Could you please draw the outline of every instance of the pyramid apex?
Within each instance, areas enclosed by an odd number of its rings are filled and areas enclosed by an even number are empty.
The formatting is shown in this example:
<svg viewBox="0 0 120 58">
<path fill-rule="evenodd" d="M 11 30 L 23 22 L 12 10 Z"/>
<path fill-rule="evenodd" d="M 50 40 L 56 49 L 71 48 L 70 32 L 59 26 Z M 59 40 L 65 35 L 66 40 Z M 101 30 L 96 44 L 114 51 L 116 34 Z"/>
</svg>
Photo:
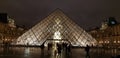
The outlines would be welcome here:
<svg viewBox="0 0 120 58">
<path fill-rule="evenodd" d="M 54 13 L 58 12 L 56 13 L 60 12 L 64 13 L 62 9 L 58 8 L 56 8 L 53 12 L 53 13 L 56 12 Z"/>
</svg>

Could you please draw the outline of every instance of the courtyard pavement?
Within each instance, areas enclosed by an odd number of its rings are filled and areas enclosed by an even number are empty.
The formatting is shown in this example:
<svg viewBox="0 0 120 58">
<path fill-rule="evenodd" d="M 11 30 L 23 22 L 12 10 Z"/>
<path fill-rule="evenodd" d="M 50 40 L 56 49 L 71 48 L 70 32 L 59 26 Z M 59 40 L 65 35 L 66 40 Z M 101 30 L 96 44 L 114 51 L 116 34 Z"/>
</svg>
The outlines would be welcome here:
<svg viewBox="0 0 120 58">
<path fill-rule="evenodd" d="M 36 47 L 38 48 L 34 47 L 17 47 L 3 48 L 1 46 L 0 51 L 0 58 L 87 58 L 85 57 L 86 55 L 84 48 L 73 48 L 72 47 L 71 52 L 68 53 L 64 50 L 62 50 L 61 54 L 55 53 L 53 49 L 51 50 L 47 50 L 47 48 L 43 49 Z M 120 52 L 114 52 L 114 50 L 104 49 L 98 49 L 94 48 L 96 49 L 92 48 L 94 49 L 90 49 L 90 58 L 112 58 L 113 54 L 115 56 L 116 55 L 120 53 Z M 117 51 L 119 51 L 118 49 Z"/>
</svg>

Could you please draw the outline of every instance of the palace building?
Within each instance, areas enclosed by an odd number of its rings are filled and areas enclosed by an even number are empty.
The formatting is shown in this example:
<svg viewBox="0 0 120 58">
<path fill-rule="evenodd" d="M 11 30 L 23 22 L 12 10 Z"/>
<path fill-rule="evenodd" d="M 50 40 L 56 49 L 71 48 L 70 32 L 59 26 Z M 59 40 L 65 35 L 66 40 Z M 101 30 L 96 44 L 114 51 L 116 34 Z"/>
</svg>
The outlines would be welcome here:
<svg viewBox="0 0 120 58">
<path fill-rule="evenodd" d="M 120 24 L 114 19 L 116 18 L 111 17 L 106 21 L 102 22 L 101 28 L 91 29 L 93 30 L 89 31 L 89 35 L 90 33 L 98 42 L 99 47 L 100 46 L 109 47 L 115 47 L 113 48 L 118 47 L 120 47 Z"/>
<path fill-rule="evenodd" d="M 21 34 L 25 32 L 26 31 L 22 28 L 15 25 L 15 21 L 9 17 L 8 17 L 6 13 L 0 13 L 0 45 L 7 44 L 9 44 L 19 37 Z"/>
</svg>

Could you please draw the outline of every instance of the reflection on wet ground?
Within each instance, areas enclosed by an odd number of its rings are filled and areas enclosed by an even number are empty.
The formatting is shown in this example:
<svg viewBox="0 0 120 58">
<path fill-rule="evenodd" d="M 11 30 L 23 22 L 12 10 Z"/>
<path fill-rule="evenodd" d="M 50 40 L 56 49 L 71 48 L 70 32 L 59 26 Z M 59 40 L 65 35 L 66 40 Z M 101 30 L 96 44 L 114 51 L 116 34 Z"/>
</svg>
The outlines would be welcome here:
<svg viewBox="0 0 120 58">
<path fill-rule="evenodd" d="M 69 53 L 64 50 L 62 50 L 60 54 L 56 53 L 54 49 L 49 50 L 46 48 L 42 49 L 38 47 L 8 47 L 10 48 L 6 47 L 0 47 L 0 58 L 85 58 L 85 53 L 86 55 L 84 48 L 72 48 L 70 53 L 69 51 Z M 93 58 L 107 58 L 105 57 L 110 58 L 113 56 L 120 55 L 120 50 L 118 49 L 110 49 L 96 48 L 91 48 L 90 51 L 90 57 Z"/>
</svg>

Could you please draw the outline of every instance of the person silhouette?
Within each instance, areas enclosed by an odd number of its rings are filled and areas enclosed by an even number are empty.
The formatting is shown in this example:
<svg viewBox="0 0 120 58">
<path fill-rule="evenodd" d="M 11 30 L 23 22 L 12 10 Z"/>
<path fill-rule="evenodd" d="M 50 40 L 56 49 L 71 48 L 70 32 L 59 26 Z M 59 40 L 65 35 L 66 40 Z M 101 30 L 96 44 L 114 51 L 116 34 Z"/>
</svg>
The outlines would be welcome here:
<svg viewBox="0 0 120 58">
<path fill-rule="evenodd" d="M 90 58 L 89 52 L 90 50 L 90 48 L 88 44 L 85 48 L 86 54 L 86 58 Z"/>
</svg>

